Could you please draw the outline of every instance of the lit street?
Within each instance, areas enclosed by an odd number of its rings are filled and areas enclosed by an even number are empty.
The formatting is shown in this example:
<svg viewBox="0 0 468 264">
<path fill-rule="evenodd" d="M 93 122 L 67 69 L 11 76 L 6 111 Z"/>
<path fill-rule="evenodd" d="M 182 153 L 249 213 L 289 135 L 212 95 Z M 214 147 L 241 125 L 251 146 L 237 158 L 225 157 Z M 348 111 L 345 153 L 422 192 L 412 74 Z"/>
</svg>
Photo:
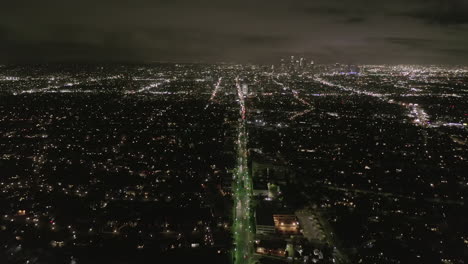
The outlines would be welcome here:
<svg viewBox="0 0 468 264">
<path fill-rule="evenodd" d="M 253 222 L 253 214 L 250 206 L 252 197 L 252 180 L 248 170 L 247 153 L 247 140 L 245 108 L 244 97 L 237 77 L 236 84 L 240 105 L 240 115 L 241 117 L 238 122 L 237 159 L 238 164 L 234 174 L 233 188 L 234 210 L 234 216 L 233 231 L 235 247 L 234 248 L 234 263 L 250 263 L 253 255 L 253 243 L 254 235 Z"/>
</svg>

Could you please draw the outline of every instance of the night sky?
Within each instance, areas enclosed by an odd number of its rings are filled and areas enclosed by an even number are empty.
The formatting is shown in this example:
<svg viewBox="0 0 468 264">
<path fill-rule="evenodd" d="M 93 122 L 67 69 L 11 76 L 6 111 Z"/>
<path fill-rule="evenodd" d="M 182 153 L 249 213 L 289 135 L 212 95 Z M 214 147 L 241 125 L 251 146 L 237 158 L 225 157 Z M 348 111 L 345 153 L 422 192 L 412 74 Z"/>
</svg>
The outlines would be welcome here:
<svg viewBox="0 0 468 264">
<path fill-rule="evenodd" d="M 0 9 L 0 62 L 95 61 L 112 61 L 245 62 L 263 63 L 276 62 L 279 58 L 291 55 L 306 56 L 322 63 L 338 62 L 349 63 L 381 63 L 468 64 L 468 0 L 291 0 L 161 0 L 14 0 L 2 1 Z"/>
</svg>

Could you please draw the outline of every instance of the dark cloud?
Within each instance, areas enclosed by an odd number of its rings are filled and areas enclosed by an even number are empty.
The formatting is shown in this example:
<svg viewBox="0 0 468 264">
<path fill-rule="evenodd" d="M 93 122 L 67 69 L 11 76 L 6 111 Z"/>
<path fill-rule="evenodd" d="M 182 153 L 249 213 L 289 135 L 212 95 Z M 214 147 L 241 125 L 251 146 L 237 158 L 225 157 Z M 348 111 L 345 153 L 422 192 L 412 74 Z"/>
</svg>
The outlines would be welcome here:
<svg viewBox="0 0 468 264">
<path fill-rule="evenodd" d="M 401 13 L 404 15 L 418 19 L 421 19 L 427 22 L 437 24 L 443 25 L 462 24 L 468 24 L 468 0 L 440 0 L 438 1 L 427 1 L 426 5 L 419 7 L 415 8 L 412 10 Z"/>
<path fill-rule="evenodd" d="M 321 62 L 386 63 L 413 63 L 417 62 L 440 63 L 466 63 L 468 56 L 468 0 L 401 0 L 385 1 L 356 0 L 352 1 L 332 0 L 258 0 L 254 1 L 242 0 L 233 1 L 211 0 L 138 0 L 64 1 L 54 0 L 32 1 L 19 0 L 4 2 L 0 11 L 0 61 L 71 60 L 96 60 L 100 61 L 119 60 L 146 61 L 168 60 L 181 61 L 200 61 L 270 62 L 291 54 L 309 56 Z"/>
<path fill-rule="evenodd" d="M 462 56 L 462 57 L 466 56 L 466 50 L 464 49 L 458 49 L 454 48 L 452 49 L 439 49 L 439 51 L 448 55 L 453 56 Z"/>
<path fill-rule="evenodd" d="M 390 37 L 392 38 L 388 38 L 385 40 L 391 43 L 406 46 L 412 48 L 420 48 L 433 44 L 435 41 L 431 39 L 413 38 L 408 38 L 394 37 Z"/>
<path fill-rule="evenodd" d="M 347 23 L 362 23 L 366 21 L 367 20 L 363 17 L 350 17 L 346 19 L 342 22 Z"/>
<path fill-rule="evenodd" d="M 315 16 L 318 15 L 342 15 L 347 14 L 351 11 L 348 9 L 335 6 L 315 6 L 313 7 L 307 7 L 303 9 L 304 13 Z"/>
<path fill-rule="evenodd" d="M 267 43 L 270 45 L 277 45 L 286 44 L 289 40 L 286 38 L 282 36 L 268 35 L 249 35 L 251 36 L 246 36 L 241 38 L 241 41 L 247 44 L 254 45 L 264 45 Z"/>
</svg>

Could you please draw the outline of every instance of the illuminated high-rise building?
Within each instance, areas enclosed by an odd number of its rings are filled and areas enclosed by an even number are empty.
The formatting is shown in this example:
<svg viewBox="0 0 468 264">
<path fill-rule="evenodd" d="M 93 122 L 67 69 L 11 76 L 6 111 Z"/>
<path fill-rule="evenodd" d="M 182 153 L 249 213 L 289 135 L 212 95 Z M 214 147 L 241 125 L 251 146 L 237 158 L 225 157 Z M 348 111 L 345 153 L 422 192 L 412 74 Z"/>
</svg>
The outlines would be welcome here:
<svg viewBox="0 0 468 264">
<path fill-rule="evenodd" d="M 243 84 L 242 87 L 242 91 L 244 96 L 247 96 L 248 94 L 248 85 L 247 84 Z"/>
</svg>

